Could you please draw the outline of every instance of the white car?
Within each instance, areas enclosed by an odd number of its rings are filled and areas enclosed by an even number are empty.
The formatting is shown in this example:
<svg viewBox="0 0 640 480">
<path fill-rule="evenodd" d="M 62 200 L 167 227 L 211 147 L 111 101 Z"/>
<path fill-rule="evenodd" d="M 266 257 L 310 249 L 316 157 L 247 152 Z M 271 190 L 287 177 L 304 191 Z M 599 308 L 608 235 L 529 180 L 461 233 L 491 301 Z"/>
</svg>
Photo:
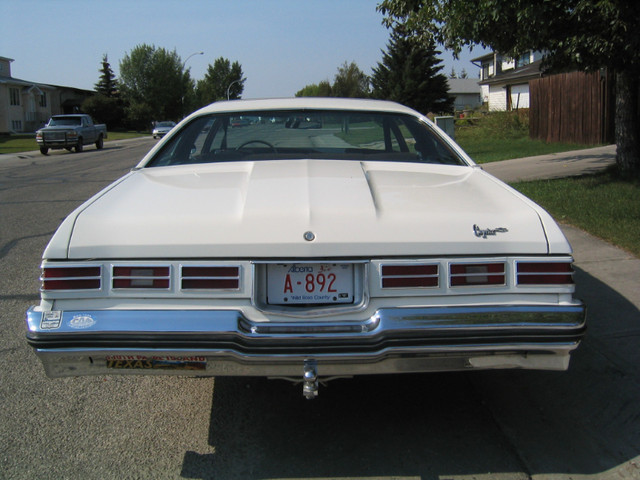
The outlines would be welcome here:
<svg viewBox="0 0 640 480">
<path fill-rule="evenodd" d="M 219 102 L 191 114 L 156 145 L 135 169 L 84 203 L 63 222 L 43 253 L 41 303 L 27 311 L 28 338 L 50 377 L 103 374 L 255 375 L 300 381 L 308 399 L 318 395 L 318 380 L 365 374 L 508 368 L 565 370 L 585 331 L 585 307 L 575 299 L 571 248 L 557 224 L 541 207 L 479 168 L 452 140 L 419 113 L 396 103 L 366 100 L 301 98 L 297 99 Z M 242 116 L 259 119 L 240 128 L 232 128 L 232 120 Z"/>
<path fill-rule="evenodd" d="M 161 138 L 165 135 L 170 132 L 172 128 L 176 125 L 174 121 L 162 121 L 164 122 L 159 122 L 155 124 L 154 129 L 153 127 L 152 135 L 154 139 Z"/>
</svg>

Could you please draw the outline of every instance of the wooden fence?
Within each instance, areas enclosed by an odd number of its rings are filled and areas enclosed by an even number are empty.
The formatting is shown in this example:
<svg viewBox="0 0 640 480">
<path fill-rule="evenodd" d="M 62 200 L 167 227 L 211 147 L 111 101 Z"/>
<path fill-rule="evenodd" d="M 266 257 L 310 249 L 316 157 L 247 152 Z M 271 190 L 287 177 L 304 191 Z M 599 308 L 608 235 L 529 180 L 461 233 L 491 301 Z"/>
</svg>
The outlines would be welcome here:
<svg viewBox="0 0 640 480">
<path fill-rule="evenodd" d="M 552 142 L 562 142 L 586 144 L 607 144 L 614 143 L 614 104 L 612 75 L 602 72 L 573 72 L 571 73 L 558 74 L 531 80 L 529 84 L 530 98 L 529 120 L 530 138 Z"/>
</svg>

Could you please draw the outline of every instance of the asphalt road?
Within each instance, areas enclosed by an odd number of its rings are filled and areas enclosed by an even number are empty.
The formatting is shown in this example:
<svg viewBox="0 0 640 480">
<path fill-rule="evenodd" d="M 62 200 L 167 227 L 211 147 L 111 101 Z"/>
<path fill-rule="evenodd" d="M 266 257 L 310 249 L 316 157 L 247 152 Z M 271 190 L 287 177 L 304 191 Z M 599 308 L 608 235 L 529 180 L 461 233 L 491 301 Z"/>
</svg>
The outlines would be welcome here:
<svg viewBox="0 0 640 480">
<path fill-rule="evenodd" d="M 640 478 L 640 375 L 639 306 L 585 266 L 593 261 L 591 240 L 569 228 L 570 239 L 576 239 L 578 264 L 578 294 L 590 307 L 590 331 L 567 372 L 506 371 L 363 377 L 331 382 L 314 402 L 305 401 L 300 388 L 283 381 L 247 378 L 112 377 L 48 379 L 25 341 L 24 311 L 37 300 L 40 255 L 59 222 L 80 203 L 134 166 L 155 141 L 147 140 L 105 144 L 102 152 L 90 147 L 81 154 L 62 152 L 0 160 L 0 478 L 49 479 L 123 479 L 127 478 L 248 479 L 461 479 L 599 479 Z M 608 274 L 612 278 L 624 270 L 622 262 Z M 622 254 L 614 248 L 602 254 L 610 258 Z"/>
</svg>

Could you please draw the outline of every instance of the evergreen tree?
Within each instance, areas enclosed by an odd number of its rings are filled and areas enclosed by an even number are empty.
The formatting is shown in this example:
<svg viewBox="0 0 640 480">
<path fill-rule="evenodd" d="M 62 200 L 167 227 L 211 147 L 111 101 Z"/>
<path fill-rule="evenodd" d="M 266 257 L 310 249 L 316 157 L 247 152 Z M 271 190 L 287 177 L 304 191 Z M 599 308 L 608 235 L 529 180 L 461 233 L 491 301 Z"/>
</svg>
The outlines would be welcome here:
<svg viewBox="0 0 640 480">
<path fill-rule="evenodd" d="M 383 60 L 374 68 L 371 80 L 373 87 L 372 96 L 375 98 L 391 100 L 404 104 L 424 114 L 431 112 L 441 113 L 453 111 L 453 98 L 448 95 L 448 88 L 447 77 L 440 72 L 443 68 L 441 61 L 437 56 L 442 52 L 437 51 L 434 42 L 421 42 L 416 37 L 405 35 L 399 27 L 392 31 L 390 41 L 387 47 L 387 52 L 383 52 Z"/>
<path fill-rule="evenodd" d="M 102 67 L 99 71 L 101 72 L 98 83 L 95 84 L 95 88 L 96 94 L 88 98 L 83 102 L 82 111 L 92 116 L 96 122 L 106 124 L 108 129 L 118 128 L 123 126 L 124 114 L 124 106 L 119 94 L 118 87 L 118 83 L 108 61 L 107 54 L 104 54 L 102 60 Z"/>
<path fill-rule="evenodd" d="M 96 92 L 108 98 L 117 97 L 118 95 L 118 83 L 108 60 L 107 54 L 103 54 L 102 67 L 100 70 L 101 74 L 98 83 L 95 84 L 95 88 Z"/>
</svg>

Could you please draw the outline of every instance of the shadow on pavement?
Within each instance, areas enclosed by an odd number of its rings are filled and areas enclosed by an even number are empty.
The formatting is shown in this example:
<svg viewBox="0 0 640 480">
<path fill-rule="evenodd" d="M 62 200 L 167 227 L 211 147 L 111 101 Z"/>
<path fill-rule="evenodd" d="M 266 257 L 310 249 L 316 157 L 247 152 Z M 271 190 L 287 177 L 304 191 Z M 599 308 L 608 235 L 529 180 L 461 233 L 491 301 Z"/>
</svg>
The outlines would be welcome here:
<svg viewBox="0 0 640 480">
<path fill-rule="evenodd" d="M 330 382 L 315 401 L 303 400 L 300 385 L 254 378 L 217 378 L 215 382 L 208 441 L 216 453 L 203 455 L 189 451 L 184 456 L 182 477 L 208 479 L 317 478 L 330 477 L 407 477 L 432 480 L 457 476 L 498 475 L 502 479 L 547 474 L 552 477 L 583 473 L 600 479 L 613 470 L 618 478 L 640 478 L 640 471 L 631 460 L 640 455 L 640 374 L 637 367 L 640 356 L 640 311 L 620 294 L 579 269 L 577 273 L 578 294 L 590 308 L 589 331 L 567 372 L 496 371 L 360 377 Z"/>
</svg>

